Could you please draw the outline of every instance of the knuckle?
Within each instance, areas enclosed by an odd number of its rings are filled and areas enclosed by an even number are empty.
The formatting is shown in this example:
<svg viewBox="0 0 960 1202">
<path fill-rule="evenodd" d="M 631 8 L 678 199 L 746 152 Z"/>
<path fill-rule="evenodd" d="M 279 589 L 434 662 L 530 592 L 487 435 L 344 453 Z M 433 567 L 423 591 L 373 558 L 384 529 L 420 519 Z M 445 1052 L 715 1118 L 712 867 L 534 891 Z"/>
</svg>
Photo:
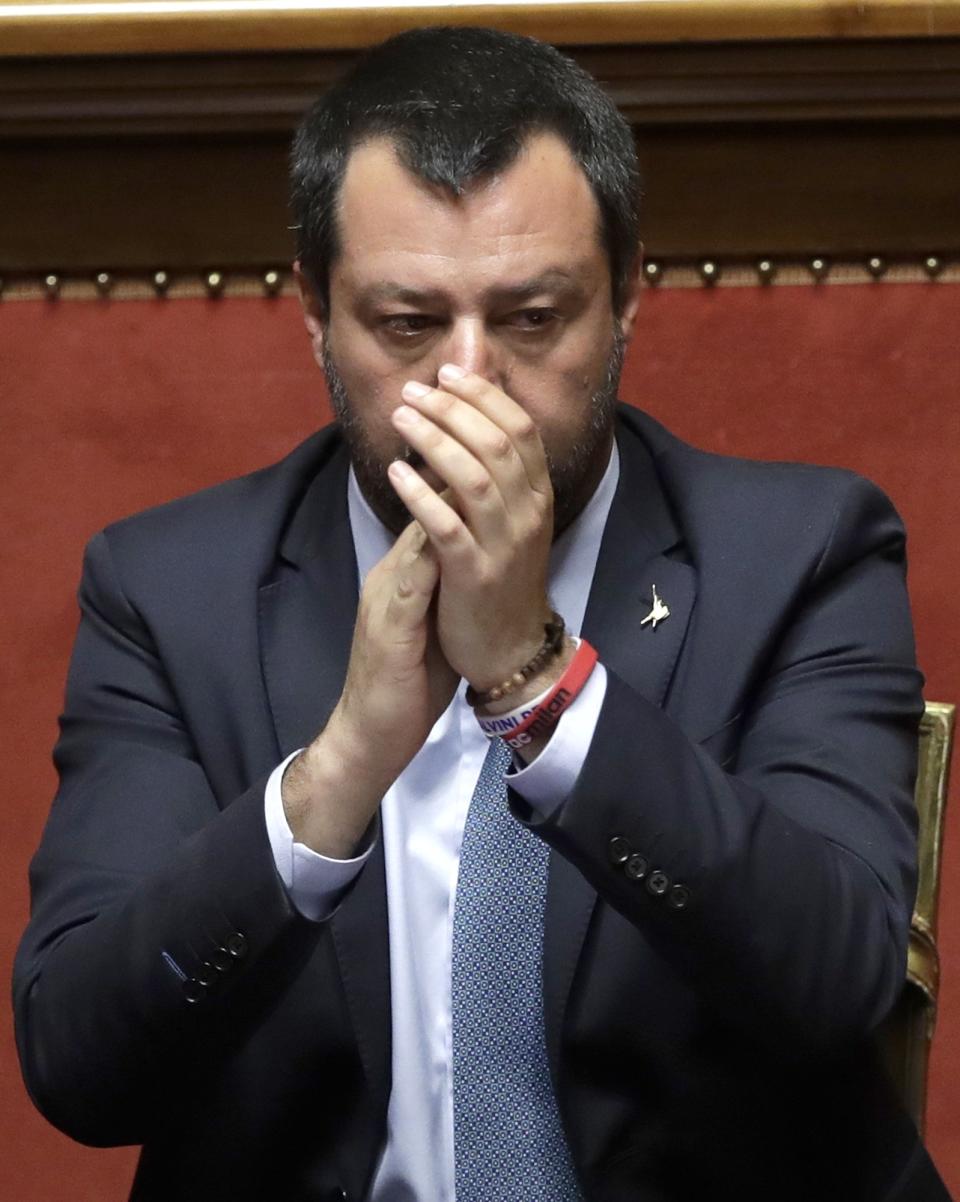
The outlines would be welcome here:
<svg viewBox="0 0 960 1202">
<path fill-rule="evenodd" d="M 483 407 L 495 404 L 499 391 L 496 387 L 489 382 L 479 377 L 475 377 L 475 382 L 471 386 L 470 394 L 473 402 Z"/>
<path fill-rule="evenodd" d="M 489 558 L 484 558 L 479 561 L 475 567 L 475 581 L 477 586 L 481 589 L 491 587 L 498 583 L 500 575 L 499 567 Z"/>
<path fill-rule="evenodd" d="M 507 434 L 501 430 L 489 440 L 489 451 L 492 458 L 497 461 L 501 462 L 510 459 L 514 453 L 514 449 L 513 444 Z"/>
<path fill-rule="evenodd" d="M 433 534 L 436 542 L 446 547 L 452 546 L 459 540 L 461 524 L 454 514 L 448 519 L 438 519 Z"/>
<path fill-rule="evenodd" d="M 465 491 L 472 497 L 479 500 L 484 500 L 489 494 L 492 487 L 492 481 L 490 476 L 486 472 L 473 475 L 465 484 Z"/>
<path fill-rule="evenodd" d="M 534 507 L 541 521 L 548 519 L 552 516 L 553 506 L 553 502 L 552 491 L 542 491 L 532 490 L 533 502 Z"/>
<path fill-rule="evenodd" d="M 523 543 L 527 543 L 537 540 L 541 535 L 543 528 L 543 521 L 538 517 L 532 516 L 526 520 L 520 523 L 517 533 L 519 541 Z"/>
<path fill-rule="evenodd" d="M 537 426 L 529 415 L 524 412 L 521 416 L 517 418 L 513 427 L 513 431 L 515 439 L 520 442 L 525 444 L 529 444 L 537 441 L 539 436 Z"/>
<path fill-rule="evenodd" d="M 435 390 L 430 396 L 431 401 L 437 414 L 442 417 L 447 417 L 459 402 L 457 398 L 445 392 Z"/>
<path fill-rule="evenodd" d="M 553 522 L 553 516 L 552 505 L 537 502 L 519 519 L 519 531 L 524 541 L 535 541 L 541 539 L 547 530 L 552 532 Z"/>
</svg>

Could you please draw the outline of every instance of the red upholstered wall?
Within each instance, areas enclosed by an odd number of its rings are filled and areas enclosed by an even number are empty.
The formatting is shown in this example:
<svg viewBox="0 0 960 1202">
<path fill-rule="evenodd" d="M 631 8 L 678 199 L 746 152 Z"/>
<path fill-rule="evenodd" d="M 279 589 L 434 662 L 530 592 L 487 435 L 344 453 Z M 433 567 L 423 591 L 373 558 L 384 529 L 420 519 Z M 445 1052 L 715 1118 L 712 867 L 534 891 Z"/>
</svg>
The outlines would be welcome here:
<svg viewBox="0 0 960 1202">
<path fill-rule="evenodd" d="M 4 302 L 0 308 L 0 516 L 3 538 L 0 632 L 3 639 L 0 755 L 5 771 L 0 859 L 0 966 L 5 977 L 27 912 L 26 865 L 40 834 L 54 780 L 49 758 L 76 614 L 73 597 L 83 543 L 110 519 L 276 459 L 326 417 L 327 410 L 292 300 L 229 299 L 220 301 Z M 894 497 L 911 533 L 911 587 L 929 698 L 960 701 L 960 494 L 955 484 L 960 445 L 960 287 L 884 283 L 867 286 L 648 291 L 622 391 L 683 436 L 713 450 L 770 458 L 795 458 L 850 466 L 874 478 Z M 21 1202 L 108 1202 L 126 1197 L 134 1153 L 82 1149 L 58 1134 L 33 1111 L 19 1082 L 9 1015 L 0 1024 L 0 1197 Z M 931 1081 L 928 1141 L 951 1188 L 960 1195 L 960 812 L 957 786 L 947 834 L 940 941 L 944 964 L 942 1003 Z"/>
</svg>

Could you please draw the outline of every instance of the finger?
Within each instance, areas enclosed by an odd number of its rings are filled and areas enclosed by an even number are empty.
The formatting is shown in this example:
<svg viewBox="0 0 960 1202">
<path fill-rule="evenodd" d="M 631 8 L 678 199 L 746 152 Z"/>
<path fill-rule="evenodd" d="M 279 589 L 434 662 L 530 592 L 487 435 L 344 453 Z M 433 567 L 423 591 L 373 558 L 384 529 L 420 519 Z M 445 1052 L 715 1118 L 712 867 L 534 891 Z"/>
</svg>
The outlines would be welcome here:
<svg viewBox="0 0 960 1202">
<path fill-rule="evenodd" d="M 468 372 L 454 364 L 445 364 L 439 369 L 438 378 L 441 387 L 471 404 L 508 435 L 523 463 L 532 487 L 539 491 L 550 491 L 550 481 L 542 442 L 534 421 L 524 409 L 500 389 L 481 376 Z"/>
<path fill-rule="evenodd" d="M 510 531 L 511 517 L 507 501 L 487 467 L 461 442 L 427 417 L 404 404 L 391 414 L 394 426 L 411 447 L 415 449 L 453 492 L 465 517 L 470 530 L 480 544 L 489 545 L 495 540 L 504 538 Z M 427 502 L 427 513 L 435 520 L 440 519 L 440 526 L 424 527 L 433 542 L 441 536 L 446 547 L 456 531 L 448 522 L 445 512 L 429 502 L 437 495 L 431 488 L 429 496 L 417 492 L 409 477 L 402 477 L 414 491 L 414 499 Z M 421 513 L 411 508 L 411 513 L 420 521 Z"/>
<path fill-rule="evenodd" d="M 412 519 L 400 533 L 389 550 L 368 574 L 368 580 L 374 577 L 380 578 L 387 574 L 395 572 L 401 561 L 408 555 L 415 555 L 424 545 L 426 541 L 425 533 L 419 523 Z"/>
<path fill-rule="evenodd" d="M 439 578 L 439 565 L 423 528 L 418 521 L 411 521 L 400 534 L 392 547 L 367 578 L 374 607 L 383 612 L 387 621 L 395 624 L 402 630 L 413 631 L 421 625 L 428 610 Z"/>
<path fill-rule="evenodd" d="M 441 565 L 457 566 L 476 552 L 477 544 L 466 524 L 454 507 L 423 480 L 415 470 L 402 461 L 396 460 L 389 465 L 388 476 L 397 493 L 424 532 Z"/>
<path fill-rule="evenodd" d="M 526 466 L 509 434 L 471 402 L 442 389 L 432 389 L 415 382 L 409 382 L 403 389 L 403 397 L 407 404 L 445 431 L 472 454 L 487 470 L 510 511 L 526 503 L 532 490 L 537 491 L 527 472 Z"/>
</svg>

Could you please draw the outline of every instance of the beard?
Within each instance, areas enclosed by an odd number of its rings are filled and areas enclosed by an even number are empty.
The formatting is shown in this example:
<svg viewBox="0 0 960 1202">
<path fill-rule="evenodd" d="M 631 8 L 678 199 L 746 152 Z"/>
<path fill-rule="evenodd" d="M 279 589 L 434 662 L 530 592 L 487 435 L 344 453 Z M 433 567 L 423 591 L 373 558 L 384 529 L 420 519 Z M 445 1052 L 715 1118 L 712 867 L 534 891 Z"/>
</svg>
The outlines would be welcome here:
<svg viewBox="0 0 960 1202">
<path fill-rule="evenodd" d="M 627 340 L 616 324 L 601 386 L 591 395 L 587 423 L 562 456 L 545 447 L 546 460 L 554 494 L 554 537 L 561 533 L 582 510 L 600 481 L 607 464 L 615 420 L 618 393 Z M 350 396 L 329 347 L 329 340 L 324 337 L 321 361 L 333 412 L 344 436 L 360 489 L 376 515 L 393 534 L 399 534 L 412 519 L 409 511 L 390 484 L 386 469 L 393 458 L 400 457 L 417 470 L 425 465 L 422 456 L 410 448 L 402 449 L 388 460 L 376 449 L 359 417 L 357 400 Z"/>
</svg>

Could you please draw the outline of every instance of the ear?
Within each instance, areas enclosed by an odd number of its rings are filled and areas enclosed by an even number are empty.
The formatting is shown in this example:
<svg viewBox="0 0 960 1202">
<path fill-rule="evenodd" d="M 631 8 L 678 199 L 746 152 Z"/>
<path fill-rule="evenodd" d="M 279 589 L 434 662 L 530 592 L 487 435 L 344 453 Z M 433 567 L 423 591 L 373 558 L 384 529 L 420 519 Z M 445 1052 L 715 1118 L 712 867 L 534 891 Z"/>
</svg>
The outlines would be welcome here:
<svg viewBox="0 0 960 1202">
<path fill-rule="evenodd" d="M 623 336 L 628 340 L 632 337 L 634 325 L 641 299 L 641 283 L 643 259 L 643 243 L 638 245 L 638 251 L 626 284 L 621 306 L 621 310 L 618 318 Z"/>
<path fill-rule="evenodd" d="M 293 264 L 293 271 L 297 284 L 306 327 L 311 343 L 314 357 L 318 365 L 322 365 L 323 348 L 326 331 L 326 312 L 314 287 L 298 259 Z"/>
</svg>

